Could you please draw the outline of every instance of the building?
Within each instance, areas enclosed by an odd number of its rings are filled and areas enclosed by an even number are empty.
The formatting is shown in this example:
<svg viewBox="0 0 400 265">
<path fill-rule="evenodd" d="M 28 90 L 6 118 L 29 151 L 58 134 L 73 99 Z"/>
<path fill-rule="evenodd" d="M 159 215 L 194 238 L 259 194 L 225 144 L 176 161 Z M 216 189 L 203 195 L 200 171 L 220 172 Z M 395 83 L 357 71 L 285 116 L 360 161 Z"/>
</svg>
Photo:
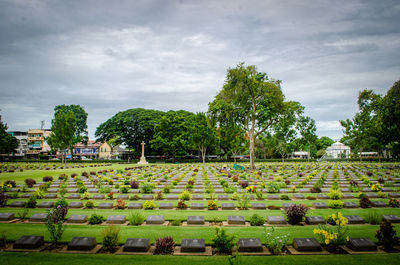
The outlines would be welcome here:
<svg viewBox="0 0 400 265">
<path fill-rule="evenodd" d="M 19 142 L 19 146 L 18 147 L 15 151 L 15 153 L 13 153 L 10 155 L 16 158 L 23 158 L 25 155 L 27 151 L 28 147 L 28 132 L 16 131 L 10 131 L 7 133 L 15 137 L 16 137 Z"/>
<path fill-rule="evenodd" d="M 332 158 L 336 159 L 341 158 L 350 158 L 350 156 L 351 148 L 339 142 L 336 142 L 326 149 L 326 152 L 324 156 L 326 158 Z"/>
<path fill-rule="evenodd" d="M 36 157 L 40 155 L 48 155 L 50 151 L 50 146 L 47 144 L 46 139 L 51 133 L 52 132 L 48 129 L 31 129 L 33 130 L 28 130 L 28 141 L 27 146 L 26 155 L 30 157 Z"/>
<path fill-rule="evenodd" d="M 98 159 L 111 159 L 112 157 L 112 147 L 106 142 L 103 142 L 99 148 L 99 152 Z"/>
<path fill-rule="evenodd" d="M 291 158 L 294 159 L 308 159 L 308 152 L 304 151 L 298 151 L 294 152 L 291 154 Z"/>
<path fill-rule="evenodd" d="M 99 149 L 102 144 L 103 143 L 95 142 L 94 140 L 90 140 L 85 144 L 80 142 L 75 145 L 73 151 L 74 157 L 78 158 L 76 159 L 88 158 L 93 159 L 97 159 L 97 158 L 99 154 Z"/>
</svg>

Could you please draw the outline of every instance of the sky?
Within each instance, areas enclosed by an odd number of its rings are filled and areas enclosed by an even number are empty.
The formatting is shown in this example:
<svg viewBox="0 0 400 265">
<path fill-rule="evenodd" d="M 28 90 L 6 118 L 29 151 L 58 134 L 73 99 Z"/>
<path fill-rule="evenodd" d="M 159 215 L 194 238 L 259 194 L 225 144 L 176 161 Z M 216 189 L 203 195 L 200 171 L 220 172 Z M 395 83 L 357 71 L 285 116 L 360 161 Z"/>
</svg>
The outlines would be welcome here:
<svg viewBox="0 0 400 265">
<path fill-rule="evenodd" d="M 90 138 L 94 138 L 96 127 L 120 111 L 138 107 L 165 111 L 182 109 L 194 112 L 207 111 L 208 105 L 223 86 L 227 70 L 242 62 L 248 65 L 256 65 L 259 71 L 267 73 L 270 78 L 282 80 L 282 89 L 287 100 L 299 101 L 305 108 L 305 113 L 316 121 L 318 135 L 330 137 L 338 141 L 342 135 L 341 120 L 353 117 L 357 110 L 357 98 L 359 91 L 367 88 L 383 95 L 400 77 L 400 1 L 377 0 L 348 0 L 338 1 L 326 0 L 244 1 L 228 0 L 224 1 L 152 0 L 121 1 L 95 0 L 50 0 L 46 1 L 24 0 L 0 0 L 0 114 L 11 130 L 23 130 L 39 128 L 43 119 L 46 129 L 50 127 L 56 104 L 80 104 L 88 114 L 88 126 Z"/>
</svg>

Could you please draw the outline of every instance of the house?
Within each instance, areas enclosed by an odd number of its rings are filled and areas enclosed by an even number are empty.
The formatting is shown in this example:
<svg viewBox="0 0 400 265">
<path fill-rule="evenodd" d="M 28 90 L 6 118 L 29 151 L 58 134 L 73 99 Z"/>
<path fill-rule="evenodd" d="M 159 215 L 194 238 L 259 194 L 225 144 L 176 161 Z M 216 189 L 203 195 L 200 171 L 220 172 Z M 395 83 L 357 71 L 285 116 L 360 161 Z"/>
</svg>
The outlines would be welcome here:
<svg viewBox="0 0 400 265">
<path fill-rule="evenodd" d="M 89 140 L 86 144 L 80 142 L 75 145 L 73 151 L 73 155 L 79 159 L 83 158 L 84 157 L 92 159 L 97 159 L 99 155 L 99 149 L 102 144 L 93 140 Z"/>
<path fill-rule="evenodd" d="M 29 157 L 38 157 L 40 153 L 42 155 L 47 155 L 50 151 L 50 146 L 46 143 L 46 138 L 50 136 L 51 132 L 49 129 L 30 129 L 32 130 L 28 130 L 28 138 L 27 136 L 28 144 L 26 154 Z"/>
<path fill-rule="evenodd" d="M 112 155 L 112 147 L 106 142 L 105 142 L 100 145 L 99 150 L 98 159 L 111 159 Z"/>
<path fill-rule="evenodd" d="M 327 158 L 332 158 L 336 159 L 341 158 L 349 158 L 350 156 L 351 148 L 339 142 L 336 142 L 330 146 L 326 149 L 326 154 L 323 156 Z"/>
</svg>

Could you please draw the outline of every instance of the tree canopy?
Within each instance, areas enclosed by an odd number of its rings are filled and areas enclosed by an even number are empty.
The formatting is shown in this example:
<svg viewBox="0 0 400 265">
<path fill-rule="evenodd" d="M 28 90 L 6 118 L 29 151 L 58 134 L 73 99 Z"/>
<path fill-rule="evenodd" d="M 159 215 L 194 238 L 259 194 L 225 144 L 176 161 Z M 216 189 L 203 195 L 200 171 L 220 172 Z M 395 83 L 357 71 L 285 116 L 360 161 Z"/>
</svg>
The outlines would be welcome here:
<svg viewBox="0 0 400 265">
<path fill-rule="evenodd" d="M 79 140 L 85 143 L 88 141 L 87 120 L 88 115 L 82 106 L 71 104 L 73 105 L 68 105 L 62 104 L 64 105 L 57 105 L 54 109 L 55 113 L 54 114 L 54 119 L 60 111 L 67 112 L 71 111 L 74 115 L 76 124 L 76 128 L 75 135 Z"/>
<path fill-rule="evenodd" d="M 19 142 L 17 138 L 7 133 L 8 126 L 4 123 L 1 120 L 1 116 L 0 118 L 0 154 L 9 154 L 13 152 L 18 148 Z"/>
</svg>

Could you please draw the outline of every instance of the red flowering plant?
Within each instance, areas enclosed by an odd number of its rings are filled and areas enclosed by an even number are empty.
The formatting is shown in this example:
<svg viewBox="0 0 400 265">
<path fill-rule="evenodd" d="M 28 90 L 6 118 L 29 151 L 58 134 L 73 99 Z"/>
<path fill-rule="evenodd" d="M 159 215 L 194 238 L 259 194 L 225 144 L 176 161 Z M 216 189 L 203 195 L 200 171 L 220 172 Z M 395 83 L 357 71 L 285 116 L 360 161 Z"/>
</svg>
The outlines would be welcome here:
<svg viewBox="0 0 400 265">
<path fill-rule="evenodd" d="M 109 192 L 107 195 L 109 199 L 113 199 L 114 192 L 113 194 L 113 192 Z"/>
</svg>

